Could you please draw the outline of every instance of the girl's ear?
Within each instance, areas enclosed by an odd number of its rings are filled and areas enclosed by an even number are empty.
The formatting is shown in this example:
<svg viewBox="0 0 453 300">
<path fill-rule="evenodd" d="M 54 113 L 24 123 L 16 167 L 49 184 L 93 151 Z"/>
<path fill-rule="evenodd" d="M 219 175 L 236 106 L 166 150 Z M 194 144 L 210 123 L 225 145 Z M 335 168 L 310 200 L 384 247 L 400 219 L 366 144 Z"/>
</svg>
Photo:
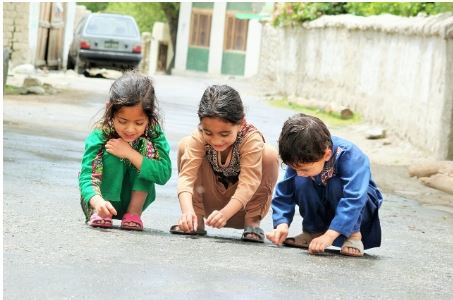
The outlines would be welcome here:
<svg viewBox="0 0 453 300">
<path fill-rule="evenodd" d="M 328 148 L 325 151 L 323 159 L 325 161 L 329 161 L 331 157 L 333 152 L 332 153 L 332 149 Z"/>
</svg>

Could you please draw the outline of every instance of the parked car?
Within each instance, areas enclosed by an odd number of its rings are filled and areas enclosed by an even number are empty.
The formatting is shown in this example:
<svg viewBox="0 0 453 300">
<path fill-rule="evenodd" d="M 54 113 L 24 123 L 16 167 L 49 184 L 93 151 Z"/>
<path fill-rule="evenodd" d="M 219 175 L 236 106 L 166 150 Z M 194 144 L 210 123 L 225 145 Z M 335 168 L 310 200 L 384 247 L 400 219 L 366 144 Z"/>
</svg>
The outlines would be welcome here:
<svg viewBox="0 0 453 300">
<path fill-rule="evenodd" d="M 139 30 L 135 19 L 131 16 L 115 14 L 94 13 L 83 17 L 77 26 L 68 54 L 67 68 L 76 70 L 79 74 L 83 74 L 86 69 L 92 67 L 107 67 L 121 70 L 135 68 L 140 62 L 142 58 L 141 49 L 141 39 Z"/>
</svg>

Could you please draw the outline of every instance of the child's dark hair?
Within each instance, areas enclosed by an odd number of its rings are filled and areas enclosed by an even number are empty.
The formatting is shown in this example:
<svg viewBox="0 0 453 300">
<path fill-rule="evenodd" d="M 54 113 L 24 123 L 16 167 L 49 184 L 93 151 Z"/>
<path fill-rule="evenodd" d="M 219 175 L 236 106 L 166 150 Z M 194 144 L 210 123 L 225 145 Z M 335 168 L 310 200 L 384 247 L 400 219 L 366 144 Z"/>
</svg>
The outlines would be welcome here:
<svg viewBox="0 0 453 300">
<path fill-rule="evenodd" d="M 219 118 L 234 124 L 239 124 L 244 117 L 244 110 L 241 98 L 238 92 L 230 86 L 224 85 L 211 85 L 204 92 L 199 105 L 198 114 L 200 121 L 205 117 L 212 118 Z"/>
<path fill-rule="evenodd" d="M 332 148 L 332 142 L 330 133 L 325 124 L 318 118 L 301 113 L 299 113 L 289 118 L 284 124 L 279 139 L 279 154 L 283 162 L 288 165 L 296 165 L 302 163 L 307 163 L 316 162 L 322 159 L 326 149 Z"/>
<path fill-rule="evenodd" d="M 119 78 L 114 81 L 109 91 L 109 99 L 103 116 L 100 122 L 103 130 L 108 135 L 112 135 L 111 124 L 115 114 L 118 111 L 124 106 L 129 107 L 134 106 L 141 103 L 144 113 L 149 117 L 149 128 L 152 128 L 159 123 L 159 117 L 156 97 L 154 87 L 151 78 L 140 73 L 134 70 L 126 72 Z"/>
</svg>

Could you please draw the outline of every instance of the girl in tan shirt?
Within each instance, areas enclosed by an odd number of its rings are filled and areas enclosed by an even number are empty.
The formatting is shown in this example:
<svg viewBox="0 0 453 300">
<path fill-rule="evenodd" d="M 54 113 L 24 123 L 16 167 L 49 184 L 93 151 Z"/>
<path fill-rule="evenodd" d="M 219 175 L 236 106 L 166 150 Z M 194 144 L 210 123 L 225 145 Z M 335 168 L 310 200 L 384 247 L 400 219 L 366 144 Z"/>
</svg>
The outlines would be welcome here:
<svg viewBox="0 0 453 300">
<path fill-rule="evenodd" d="M 272 194 L 278 175 L 278 154 L 273 148 L 265 143 L 262 134 L 252 125 L 246 122 L 242 101 L 237 91 L 226 85 L 214 85 L 206 88 L 199 105 L 198 114 L 200 121 L 198 129 L 190 136 L 183 138 L 179 145 L 178 156 L 178 169 L 179 175 L 177 191 L 182 213 L 178 224 L 171 227 L 170 232 L 177 234 L 206 235 L 204 217 L 207 225 L 216 228 L 228 227 L 245 229 L 241 240 L 260 242 L 264 242 L 264 233 L 259 226 L 261 221 L 267 213 L 271 202 Z"/>
</svg>

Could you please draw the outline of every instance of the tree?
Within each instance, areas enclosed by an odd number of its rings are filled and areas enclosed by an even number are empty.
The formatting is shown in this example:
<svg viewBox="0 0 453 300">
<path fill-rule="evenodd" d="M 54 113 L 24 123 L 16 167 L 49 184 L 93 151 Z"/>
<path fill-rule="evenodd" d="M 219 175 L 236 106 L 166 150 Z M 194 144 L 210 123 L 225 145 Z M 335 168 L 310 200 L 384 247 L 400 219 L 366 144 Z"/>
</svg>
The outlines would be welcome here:
<svg viewBox="0 0 453 300">
<path fill-rule="evenodd" d="M 110 4 L 107 2 L 77 2 L 78 5 L 82 5 L 86 7 L 89 10 L 94 13 L 95 12 L 101 12 Z"/>
<path fill-rule="evenodd" d="M 134 17 L 138 25 L 141 32 L 152 32 L 152 29 L 155 22 L 160 22 L 165 21 L 166 17 L 160 6 L 157 2 L 110 2 L 104 11 L 104 12 L 111 13 L 117 13 L 121 14 L 130 15 Z"/>
<path fill-rule="evenodd" d="M 173 2 L 162 2 L 158 4 L 160 4 L 161 8 L 165 14 L 169 27 L 170 34 L 173 51 L 173 56 L 170 63 L 166 69 L 166 73 L 169 74 L 171 73 L 171 70 L 174 66 L 175 60 L 176 44 L 177 34 L 179 15 L 180 4 Z"/>
</svg>

